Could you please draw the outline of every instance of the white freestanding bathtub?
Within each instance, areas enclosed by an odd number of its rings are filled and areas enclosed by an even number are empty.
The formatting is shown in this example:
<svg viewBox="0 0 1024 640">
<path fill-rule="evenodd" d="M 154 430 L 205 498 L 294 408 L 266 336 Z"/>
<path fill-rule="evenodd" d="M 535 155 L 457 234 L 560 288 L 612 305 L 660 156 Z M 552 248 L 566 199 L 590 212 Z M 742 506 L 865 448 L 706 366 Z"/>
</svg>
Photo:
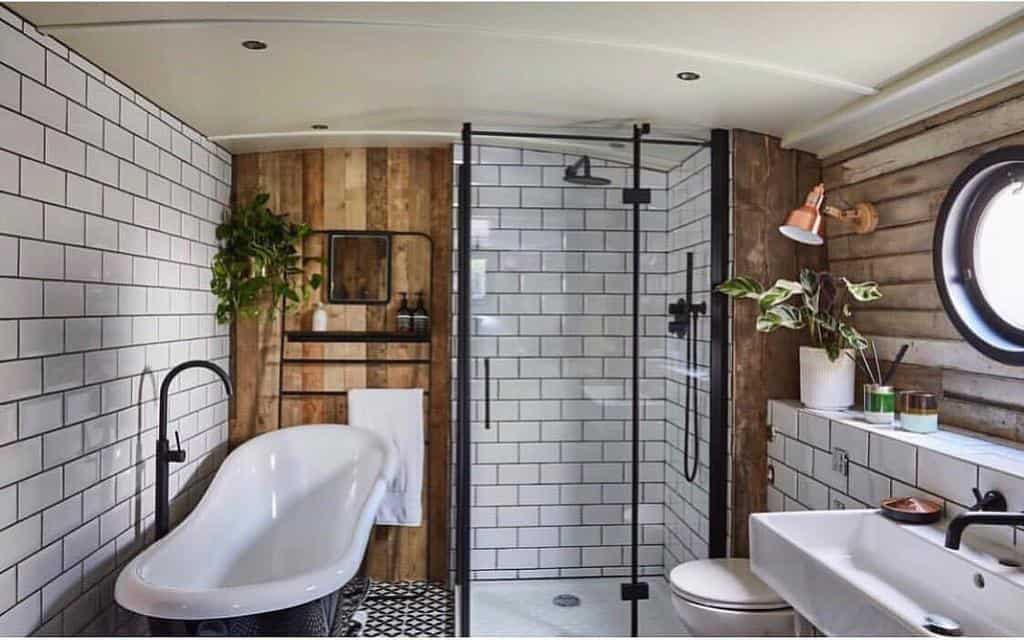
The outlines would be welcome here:
<svg viewBox="0 0 1024 640">
<path fill-rule="evenodd" d="M 226 458 L 201 501 L 187 518 L 166 536 L 142 552 L 125 567 L 116 582 L 115 599 L 123 608 L 151 618 L 186 621 L 221 619 L 283 610 L 316 600 L 337 591 L 356 575 L 364 554 L 377 509 L 397 466 L 395 447 L 375 432 L 342 425 L 310 425 L 288 428 L 261 435 L 240 446 Z"/>
</svg>

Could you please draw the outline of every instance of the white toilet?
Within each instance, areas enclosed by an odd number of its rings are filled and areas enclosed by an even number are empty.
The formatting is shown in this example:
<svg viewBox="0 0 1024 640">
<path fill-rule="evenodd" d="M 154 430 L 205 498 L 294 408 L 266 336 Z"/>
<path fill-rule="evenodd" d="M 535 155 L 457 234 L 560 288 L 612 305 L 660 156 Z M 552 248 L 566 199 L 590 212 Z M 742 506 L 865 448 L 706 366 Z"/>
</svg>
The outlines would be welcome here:
<svg viewBox="0 0 1024 640">
<path fill-rule="evenodd" d="M 773 590 L 752 573 L 748 559 L 731 558 L 690 561 L 675 567 L 670 575 L 673 605 L 690 634 L 696 636 L 792 636 L 794 632 L 794 611 Z"/>
</svg>

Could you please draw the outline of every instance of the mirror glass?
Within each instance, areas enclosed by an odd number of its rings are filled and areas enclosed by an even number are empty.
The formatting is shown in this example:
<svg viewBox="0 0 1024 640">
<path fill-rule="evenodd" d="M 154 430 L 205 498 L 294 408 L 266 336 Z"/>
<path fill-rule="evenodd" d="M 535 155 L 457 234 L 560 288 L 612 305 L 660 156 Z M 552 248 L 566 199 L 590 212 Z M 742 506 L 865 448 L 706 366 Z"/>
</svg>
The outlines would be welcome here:
<svg viewBox="0 0 1024 640">
<path fill-rule="evenodd" d="M 362 233 L 338 233 L 330 235 L 329 244 L 330 254 L 329 265 L 328 302 L 335 304 L 386 304 L 390 297 L 390 236 L 382 234 Z"/>
</svg>

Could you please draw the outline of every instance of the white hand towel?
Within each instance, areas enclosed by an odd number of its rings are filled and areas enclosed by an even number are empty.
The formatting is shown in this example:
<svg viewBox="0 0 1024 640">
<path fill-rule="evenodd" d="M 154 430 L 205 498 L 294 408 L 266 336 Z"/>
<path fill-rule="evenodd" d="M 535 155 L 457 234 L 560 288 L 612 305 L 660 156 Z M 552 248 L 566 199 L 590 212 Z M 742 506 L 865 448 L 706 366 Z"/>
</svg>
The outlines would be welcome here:
<svg viewBox="0 0 1024 640">
<path fill-rule="evenodd" d="M 352 389 L 348 393 L 349 424 L 373 430 L 391 439 L 397 448 L 399 460 L 396 475 L 389 485 L 375 522 L 384 525 L 420 526 L 422 519 L 422 495 L 424 452 L 423 415 L 423 389 Z"/>
</svg>

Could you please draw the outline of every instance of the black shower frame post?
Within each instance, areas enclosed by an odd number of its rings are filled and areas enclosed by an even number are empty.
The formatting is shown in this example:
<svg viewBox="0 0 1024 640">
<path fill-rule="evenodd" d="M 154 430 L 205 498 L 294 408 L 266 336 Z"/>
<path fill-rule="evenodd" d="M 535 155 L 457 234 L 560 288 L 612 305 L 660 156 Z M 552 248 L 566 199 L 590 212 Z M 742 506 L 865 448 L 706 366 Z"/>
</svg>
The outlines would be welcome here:
<svg viewBox="0 0 1024 640">
<path fill-rule="evenodd" d="M 467 121 L 462 127 L 462 163 L 459 169 L 457 288 L 458 292 L 456 414 L 456 562 L 455 583 L 458 587 L 458 636 L 467 637 L 470 631 L 470 578 L 471 401 L 470 392 L 471 328 L 470 281 L 471 249 L 472 145 L 474 136 L 528 139 L 568 140 L 632 144 L 633 155 L 633 186 L 623 190 L 623 203 L 632 205 L 633 221 L 632 449 L 631 550 L 631 581 L 622 585 L 622 599 L 631 602 L 631 636 L 638 636 L 638 601 L 648 597 L 648 584 L 639 581 L 638 552 L 639 540 L 640 400 L 639 342 L 640 264 L 641 237 L 640 204 L 650 204 L 650 190 L 641 188 L 642 144 L 711 148 L 712 177 L 711 210 L 711 281 L 716 284 L 722 281 L 728 268 L 728 131 L 713 129 L 711 142 L 644 138 L 650 131 L 650 124 L 634 125 L 632 137 L 499 131 L 475 131 Z M 727 358 L 727 307 L 722 296 L 711 296 L 711 396 L 710 515 L 709 553 L 715 558 L 724 555 L 726 532 L 727 429 L 725 408 L 728 379 Z"/>
<path fill-rule="evenodd" d="M 728 299 L 723 293 L 710 293 L 710 323 L 709 484 L 709 558 L 728 557 L 728 488 L 729 460 L 728 453 L 729 337 Z M 730 188 L 729 181 L 730 165 L 729 132 L 723 129 L 713 129 L 711 133 L 710 248 L 710 281 L 712 290 L 728 278 L 730 254 Z"/>
<path fill-rule="evenodd" d="M 456 572 L 458 625 L 457 632 L 460 637 L 468 637 L 470 633 L 470 553 L 471 515 L 470 511 L 471 479 L 471 400 L 470 369 L 471 349 L 470 345 L 471 309 L 470 283 L 471 233 L 472 125 L 465 122 L 462 129 L 462 162 L 459 172 L 457 236 L 457 288 L 458 298 L 456 390 L 457 397 L 456 416 L 456 552 Z"/>
</svg>

